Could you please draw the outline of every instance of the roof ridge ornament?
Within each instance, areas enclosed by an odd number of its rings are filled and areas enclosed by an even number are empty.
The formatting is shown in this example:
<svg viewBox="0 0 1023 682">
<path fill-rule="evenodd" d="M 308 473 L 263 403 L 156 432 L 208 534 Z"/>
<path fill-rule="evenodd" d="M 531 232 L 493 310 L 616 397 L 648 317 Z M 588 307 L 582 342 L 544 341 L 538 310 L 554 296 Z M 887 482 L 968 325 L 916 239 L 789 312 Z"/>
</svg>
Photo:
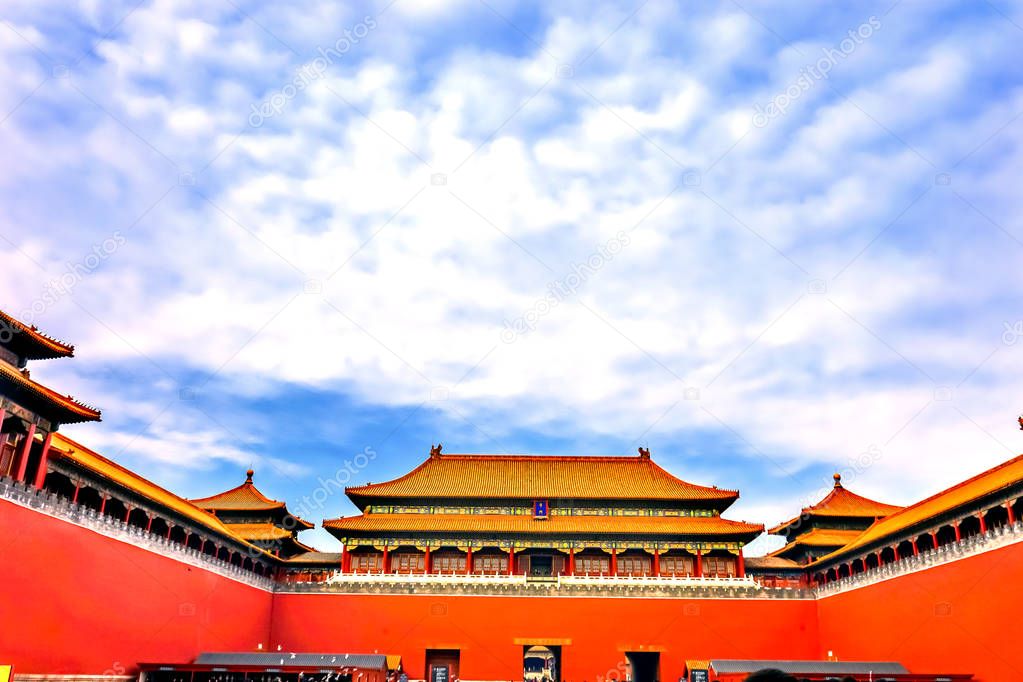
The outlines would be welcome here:
<svg viewBox="0 0 1023 682">
<path fill-rule="evenodd" d="M 649 448 L 645 448 L 641 446 L 638 449 L 640 458 L 646 460 L 650 459 L 650 452 Z"/>
<path fill-rule="evenodd" d="M 841 474 L 836 472 L 833 476 L 834 482 L 834 488 L 843 488 L 841 481 L 842 478 Z"/>
<path fill-rule="evenodd" d="M 430 454 L 431 458 L 435 457 L 439 457 L 441 455 L 442 447 L 442 442 L 435 445 L 431 445 Z"/>
<path fill-rule="evenodd" d="M 252 484 L 253 482 L 254 470 L 250 467 L 246 472 L 246 481 L 244 481 L 248 484 Z"/>
</svg>

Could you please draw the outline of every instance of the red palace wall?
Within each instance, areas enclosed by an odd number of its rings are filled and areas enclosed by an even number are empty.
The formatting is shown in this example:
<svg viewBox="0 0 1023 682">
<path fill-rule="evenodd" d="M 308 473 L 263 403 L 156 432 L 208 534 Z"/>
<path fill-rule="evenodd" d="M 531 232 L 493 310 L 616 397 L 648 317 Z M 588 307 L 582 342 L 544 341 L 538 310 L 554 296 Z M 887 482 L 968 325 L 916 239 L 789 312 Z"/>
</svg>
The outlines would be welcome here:
<svg viewBox="0 0 1023 682">
<path fill-rule="evenodd" d="M 1020 643 L 1018 624 L 1023 608 L 1023 542 L 817 601 L 822 656 L 830 650 L 840 659 L 898 660 L 913 672 L 974 673 L 979 682 L 1014 682 L 1023 679 L 1023 647 Z"/>
<path fill-rule="evenodd" d="M 1018 646 L 1018 619 L 1023 610 L 1023 543 L 819 600 L 691 600 L 636 598 L 300 594 L 270 593 L 0 500 L 0 663 L 13 663 L 17 673 L 132 673 L 137 662 L 189 663 L 201 651 L 252 651 L 258 643 L 287 650 L 401 654 L 411 678 L 423 678 L 426 649 L 459 649 L 461 680 L 521 680 L 523 643 L 561 645 L 563 679 L 572 682 L 596 682 L 620 675 L 627 651 L 660 651 L 660 680 L 677 681 L 686 658 L 824 658 L 830 650 L 840 659 L 898 660 L 916 672 L 974 672 L 980 682 L 1023 681 L 1023 647 Z"/>
<path fill-rule="evenodd" d="M 133 673 L 137 662 L 191 662 L 199 651 L 248 650 L 268 641 L 271 606 L 270 593 L 130 545 L 0 499 L 0 663 L 13 663 L 16 673 Z"/>
<path fill-rule="evenodd" d="M 460 679 L 471 680 L 510 680 L 522 678 L 523 643 L 561 645 L 562 677 L 569 682 L 596 682 L 609 677 L 622 677 L 626 651 L 661 651 L 661 680 L 677 680 L 681 675 L 686 658 L 815 658 L 819 649 L 815 602 L 808 600 L 690 600 L 639 598 L 384 595 L 278 594 L 274 604 L 273 642 L 286 650 L 400 653 L 410 677 L 423 679 L 426 649 L 460 649 Z"/>
</svg>

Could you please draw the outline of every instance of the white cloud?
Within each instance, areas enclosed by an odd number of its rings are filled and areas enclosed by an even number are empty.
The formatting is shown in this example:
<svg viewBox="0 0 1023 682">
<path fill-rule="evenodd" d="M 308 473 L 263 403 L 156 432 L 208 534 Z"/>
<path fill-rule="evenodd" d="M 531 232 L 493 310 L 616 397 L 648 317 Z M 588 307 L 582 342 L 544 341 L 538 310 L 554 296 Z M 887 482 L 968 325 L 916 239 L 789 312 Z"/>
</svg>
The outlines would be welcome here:
<svg viewBox="0 0 1023 682">
<path fill-rule="evenodd" d="M 73 74 L 73 82 L 48 84 L 39 110 L 32 101 L 0 129 L 0 142 L 24 168 L 4 171 L 0 185 L 21 214 L 2 217 L 0 232 L 53 277 L 105 236 L 146 214 L 121 251 L 77 286 L 73 297 L 104 325 L 66 303 L 44 321 L 62 325 L 95 360 L 114 363 L 144 356 L 214 372 L 251 392 L 271 379 L 352 391 L 362 400 L 388 405 L 418 404 L 438 385 L 452 390 L 442 409 L 467 414 L 493 435 L 567 421 L 581 433 L 639 435 L 656 423 L 649 439 L 706 429 L 733 434 L 793 472 L 818 462 L 838 466 L 875 444 L 885 456 L 861 476 L 863 490 L 901 503 L 1003 458 L 1019 383 L 1012 371 L 1019 349 L 1003 345 L 980 372 L 969 374 L 1000 342 L 1000 322 L 987 328 L 958 305 L 1003 295 L 1020 248 L 943 187 L 933 185 L 935 176 L 999 129 L 1013 111 L 996 90 L 977 96 L 975 75 L 997 67 L 1014 43 L 1006 37 L 978 57 L 950 26 L 940 45 L 902 45 L 898 27 L 887 24 L 862 55 L 872 66 L 838 64 L 828 83 L 764 129 L 750 127 L 753 106 L 785 88 L 806 61 L 742 14 L 668 18 L 666 6 L 653 6 L 610 35 L 622 18 L 610 11 L 559 18 L 511 51 L 466 40 L 421 47 L 432 21 L 452 21 L 454 2 L 419 5 L 402 0 L 390 11 L 416 14 L 380 27 L 260 128 L 245 127 L 252 108 L 282 89 L 316 51 L 305 44 L 294 56 L 255 15 L 248 19 L 165 3 L 138 8 Z M 955 190 L 977 187 L 1018 238 L 1018 133 L 1010 128 L 955 174 Z M 156 425 L 142 438 L 108 431 L 101 443 L 161 462 L 187 450 L 189 466 L 209 455 L 239 464 L 247 451 L 203 430 L 187 434 Z M 633 228 L 631 244 L 511 345 L 500 341 L 504 321 L 523 315 L 612 235 Z M 46 276 L 15 252 L 0 277 L 12 309 L 37 297 Z M 932 236 L 947 207 L 979 233 L 975 257 L 950 233 Z M 568 77 L 556 76 L 556 64 L 579 61 L 606 37 L 609 42 Z M 36 84 L 19 76 L 3 101 L 8 110 Z M 6 37 L 3 55 L 30 62 L 31 48 Z M 951 404 L 932 401 L 936 386 L 955 386 L 970 374 Z M 687 385 L 700 387 L 702 395 L 662 416 Z M 278 18 L 288 41 L 308 17 Z M 110 405 L 145 420 L 145 411 L 105 396 Z M 57 197 L 82 210 L 57 220 Z M 76 87 L 98 99 L 117 121 L 84 100 Z M 832 45 L 839 30 L 799 45 Z M 178 184 L 184 171 L 196 173 L 196 187 Z M 929 184 L 928 197 L 898 218 Z M 664 31 L 679 33 L 677 44 L 663 45 Z M 47 44 L 43 30 L 19 23 Z M 89 396 L 86 379 L 69 384 Z M 302 293 L 312 279 L 323 293 Z M 53 109 L 65 120 L 37 118 Z M 819 278 L 827 292 L 808 289 Z"/>
</svg>

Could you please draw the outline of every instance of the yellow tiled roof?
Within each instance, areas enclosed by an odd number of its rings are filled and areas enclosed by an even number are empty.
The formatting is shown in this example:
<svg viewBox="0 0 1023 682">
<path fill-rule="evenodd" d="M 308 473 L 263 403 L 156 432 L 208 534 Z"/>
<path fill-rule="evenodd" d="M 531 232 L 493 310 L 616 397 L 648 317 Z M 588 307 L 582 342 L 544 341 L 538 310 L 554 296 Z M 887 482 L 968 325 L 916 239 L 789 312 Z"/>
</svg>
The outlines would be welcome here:
<svg viewBox="0 0 1023 682">
<path fill-rule="evenodd" d="M 46 359 L 73 356 L 74 346 L 64 343 L 41 332 L 34 326 L 27 325 L 0 309 L 0 324 L 20 335 L 19 339 L 32 346 L 35 352 L 27 358 L 32 359 Z"/>
<path fill-rule="evenodd" d="M 779 554 L 787 548 L 799 545 L 819 547 L 840 547 L 846 545 L 861 535 L 863 531 L 854 529 L 831 529 L 815 528 L 795 538 L 795 540 L 773 554 Z"/>
<path fill-rule="evenodd" d="M 770 557 L 784 557 L 796 548 L 803 546 L 810 547 L 837 548 L 844 547 L 862 534 L 862 530 L 829 529 L 815 528 L 807 532 L 797 536 L 790 542 L 780 549 L 770 553 Z"/>
<path fill-rule="evenodd" d="M 246 540 L 253 541 L 269 541 L 278 540 L 291 537 L 291 532 L 269 523 L 250 523 L 246 524 L 225 524 L 233 534 Z"/>
<path fill-rule="evenodd" d="M 336 534 L 347 532 L 384 533 L 389 532 L 448 532 L 538 534 L 632 534 L 655 535 L 755 535 L 763 531 L 763 525 L 728 520 L 718 517 L 619 516 L 551 516 L 544 521 L 525 515 L 399 514 L 365 514 L 324 521 L 324 527 Z"/>
<path fill-rule="evenodd" d="M 280 509 L 295 519 L 297 531 L 307 531 L 314 527 L 310 522 L 287 511 L 285 504 L 277 500 L 272 500 L 261 492 L 253 483 L 254 470 L 250 469 L 246 473 L 246 482 L 237 487 L 209 497 L 200 497 L 189 501 L 196 506 L 213 512 L 222 511 L 271 511 Z M 231 524 L 232 528 L 237 525 Z"/>
<path fill-rule="evenodd" d="M 925 523 L 972 501 L 1019 483 L 1023 482 L 1023 454 L 912 505 L 906 507 L 877 521 L 863 532 L 851 543 L 820 559 L 820 562 L 869 545 L 881 539 L 897 536 L 904 531 L 916 525 Z"/>
<path fill-rule="evenodd" d="M 242 485 L 217 494 L 202 498 L 195 498 L 190 501 L 197 506 L 209 510 L 266 510 L 284 508 L 285 502 L 270 499 L 260 492 L 253 484 L 251 469 L 246 480 Z"/>
<path fill-rule="evenodd" d="M 646 457 L 505 455 L 439 454 L 429 458 L 408 474 L 387 482 L 346 488 L 346 493 L 357 503 L 374 497 L 397 498 L 427 498 L 438 497 L 487 499 L 485 498 L 660 500 L 707 502 L 732 502 L 739 492 L 692 484 L 675 477 Z"/>
<path fill-rule="evenodd" d="M 308 563 L 327 563 L 340 564 L 342 553 L 321 552 L 312 550 L 301 554 L 297 555 L 286 560 L 287 562 L 299 564 Z"/>
<path fill-rule="evenodd" d="M 778 553 L 773 553 L 769 555 L 758 557 L 745 557 L 745 565 L 747 569 L 801 569 L 802 567 L 798 562 L 775 555 Z"/>
<path fill-rule="evenodd" d="M 60 423 L 76 423 L 90 421 L 101 421 L 101 415 L 100 411 L 77 401 L 70 396 L 64 396 L 23 375 L 18 369 L 4 362 L 0 362 L 0 377 L 10 381 L 18 387 L 31 392 L 57 410 Z"/>
<path fill-rule="evenodd" d="M 196 498 L 189 501 L 203 509 L 214 512 L 222 510 L 229 511 L 267 511 L 281 509 L 287 512 L 285 502 L 270 499 L 255 487 L 252 480 L 254 472 L 251 468 L 247 473 L 247 477 L 244 483 L 227 491 L 204 498 Z M 311 529 L 314 525 L 296 516 L 290 515 L 296 520 L 298 530 Z"/>
<path fill-rule="evenodd" d="M 835 474 L 835 483 L 833 489 L 819 502 L 812 506 L 803 508 L 800 515 L 769 530 L 769 534 L 777 534 L 781 533 L 807 516 L 869 518 L 877 518 L 886 516 L 902 509 L 901 507 L 878 502 L 851 492 L 842 486 L 840 474 Z"/>
<path fill-rule="evenodd" d="M 106 458 L 92 450 L 60 433 L 54 433 L 51 445 L 51 457 L 58 457 L 70 460 L 82 467 L 123 486 L 160 506 L 173 510 L 190 520 L 220 535 L 234 538 L 248 544 L 246 540 L 232 533 L 231 529 L 210 513 L 199 508 L 189 502 Z M 264 550 L 251 546 L 264 554 Z"/>
</svg>

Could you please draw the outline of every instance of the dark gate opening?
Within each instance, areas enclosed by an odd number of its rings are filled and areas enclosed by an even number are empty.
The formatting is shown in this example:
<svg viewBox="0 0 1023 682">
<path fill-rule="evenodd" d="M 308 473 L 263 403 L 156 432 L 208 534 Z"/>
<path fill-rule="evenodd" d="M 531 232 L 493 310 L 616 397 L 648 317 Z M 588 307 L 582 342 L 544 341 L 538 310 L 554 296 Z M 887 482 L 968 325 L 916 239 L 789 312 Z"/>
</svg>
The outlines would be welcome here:
<svg viewBox="0 0 1023 682">
<path fill-rule="evenodd" d="M 560 682 L 561 660 L 561 646 L 527 645 L 523 647 L 523 682 Z"/>
<path fill-rule="evenodd" d="M 459 678 L 460 651 L 456 649 L 426 649 L 425 678 L 426 682 L 451 682 Z"/>
<path fill-rule="evenodd" d="M 659 672 L 660 656 L 659 652 L 626 652 L 626 656 L 629 662 L 631 671 L 630 682 L 659 682 Z"/>
<path fill-rule="evenodd" d="M 532 555 L 530 558 L 530 575 L 540 577 L 548 577 L 553 575 L 553 557 L 550 555 Z"/>
</svg>

